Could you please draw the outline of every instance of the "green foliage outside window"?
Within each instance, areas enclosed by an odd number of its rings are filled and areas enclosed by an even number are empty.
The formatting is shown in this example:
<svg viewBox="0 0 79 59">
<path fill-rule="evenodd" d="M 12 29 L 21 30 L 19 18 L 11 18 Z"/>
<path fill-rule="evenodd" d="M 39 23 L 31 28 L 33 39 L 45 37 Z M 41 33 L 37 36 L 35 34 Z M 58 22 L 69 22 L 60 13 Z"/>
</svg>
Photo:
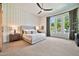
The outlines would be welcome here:
<svg viewBox="0 0 79 59">
<path fill-rule="evenodd" d="M 64 17 L 64 22 L 65 26 L 64 24 L 65 30 L 65 32 L 69 32 L 69 28 L 70 24 L 69 21 L 69 17 L 67 13 Z"/>
<path fill-rule="evenodd" d="M 57 28 L 58 33 L 59 32 L 63 31 L 62 30 L 63 25 L 62 27 L 63 23 L 64 20 L 64 30 L 65 32 L 69 32 L 70 25 L 69 14 L 67 14 L 69 13 L 65 14 L 59 17 L 52 17 L 54 16 L 50 17 L 50 32 L 55 32 Z M 64 17 L 64 18 L 63 19 L 63 17 Z M 79 19 L 78 18 L 78 20 L 79 20 Z M 78 31 L 79 31 L 79 30 L 78 29 Z"/>
<path fill-rule="evenodd" d="M 61 18 L 57 18 L 57 31 L 60 32 L 61 30 Z"/>
<path fill-rule="evenodd" d="M 50 32 L 54 32 L 55 28 L 55 18 L 53 17 L 51 17 L 50 22 Z"/>
<path fill-rule="evenodd" d="M 53 31 L 54 31 L 54 23 L 51 23 L 51 27 L 50 30 Z"/>
</svg>

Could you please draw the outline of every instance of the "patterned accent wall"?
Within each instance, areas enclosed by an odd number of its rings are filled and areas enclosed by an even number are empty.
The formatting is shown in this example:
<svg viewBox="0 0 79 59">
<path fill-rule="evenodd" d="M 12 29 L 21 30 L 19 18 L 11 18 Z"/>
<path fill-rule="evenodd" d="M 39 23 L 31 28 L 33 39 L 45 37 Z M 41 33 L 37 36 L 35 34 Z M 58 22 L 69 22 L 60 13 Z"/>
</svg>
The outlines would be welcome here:
<svg viewBox="0 0 79 59">
<path fill-rule="evenodd" d="M 17 7 L 17 5 L 13 3 L 9 3 L 8 5 L 8 3 L 4 3 L 3 6 L 4 14 L 5 16 L 3 17 L 7 20 L 5 20 L 6 22 L 5 23 L 9 25 L 38 25 L 39 23 L 39 18 L 37 16 L 33 15 L 30 13 L 29 13 L 25 10 L 20 7 Z"/>
<path fill-rule="evenodd" d="M 3 18 L 4 32 L 4 36 L 7 36 L 8 33 L 10 32 L 9 27 L 16 26 L 17 27 L 21 25 L 25 25 L 34 26 L 38 26 L 39 24 L 39 18 L 36 16 L 27 12 L 27 11 L 23 9 L 19 6 L 19 7 L 14 3 L 3 3 Z M 5 40 L 3 41 L 7 40 L 6 37 L 2 38 Z M 4 39 L 4 38 L 5 38 L 6 39 Z"/>
</svg>

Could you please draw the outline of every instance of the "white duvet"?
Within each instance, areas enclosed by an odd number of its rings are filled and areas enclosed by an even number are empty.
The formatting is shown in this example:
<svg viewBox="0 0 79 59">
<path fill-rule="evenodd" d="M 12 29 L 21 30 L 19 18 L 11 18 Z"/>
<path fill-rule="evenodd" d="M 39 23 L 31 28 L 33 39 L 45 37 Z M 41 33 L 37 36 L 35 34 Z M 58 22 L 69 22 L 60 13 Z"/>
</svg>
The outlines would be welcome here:
<svg viewBox="0 0 79 59">
<path fill-rule="evenodd" d="M 33 44 L 45 39 L 46 38 L 45 33 L 37 33 L 33 34 L 23 34 L 23 36 L 25 39 L 25 40 L 32 44 Z M 32 42 L 30 42 L 30 41 L 31 41 Z"/>
</svg>

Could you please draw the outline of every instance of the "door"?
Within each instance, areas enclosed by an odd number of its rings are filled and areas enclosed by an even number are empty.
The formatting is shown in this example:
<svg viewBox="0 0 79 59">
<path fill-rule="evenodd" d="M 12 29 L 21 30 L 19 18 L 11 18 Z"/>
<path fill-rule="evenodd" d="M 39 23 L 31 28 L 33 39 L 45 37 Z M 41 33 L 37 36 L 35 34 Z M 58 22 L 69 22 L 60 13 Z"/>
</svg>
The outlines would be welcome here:
<svg viewBox="0 0 79 59">
<path fill-rule="evenodd" d="M 0 2 L 0 51 L 2 51 L 2 41 L 3 43 L 2 39 L 3 35 L 2 28 L 2 4 Z"/>
</svg>

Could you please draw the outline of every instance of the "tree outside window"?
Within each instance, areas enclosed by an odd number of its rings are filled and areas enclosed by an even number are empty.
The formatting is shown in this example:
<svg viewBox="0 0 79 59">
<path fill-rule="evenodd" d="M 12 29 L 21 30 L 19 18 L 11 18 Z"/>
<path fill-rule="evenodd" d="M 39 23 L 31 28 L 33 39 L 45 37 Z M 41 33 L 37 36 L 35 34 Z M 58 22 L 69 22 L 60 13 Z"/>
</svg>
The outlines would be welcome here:
<svg viewBox="0 0 79 59">
<path fill-rule="evenodd" d="M 62 23 L 61 18 L 57 18 L 57 31 L 60 32 L 62 27 Z"/>
<path fill-rule="evenodd" d="M 69 22 L 69 16 L 70 15 L 66 14 L 64 16 L 64 30 L 65 32 L 69 32 L 70 23 Z"/>
<path fill-rule="evenodd" d="M 55 19 L 52 15 L 52 17 L 50 17 L 50 32 L 54 32 L 55 30 Z"/>
</svg>

